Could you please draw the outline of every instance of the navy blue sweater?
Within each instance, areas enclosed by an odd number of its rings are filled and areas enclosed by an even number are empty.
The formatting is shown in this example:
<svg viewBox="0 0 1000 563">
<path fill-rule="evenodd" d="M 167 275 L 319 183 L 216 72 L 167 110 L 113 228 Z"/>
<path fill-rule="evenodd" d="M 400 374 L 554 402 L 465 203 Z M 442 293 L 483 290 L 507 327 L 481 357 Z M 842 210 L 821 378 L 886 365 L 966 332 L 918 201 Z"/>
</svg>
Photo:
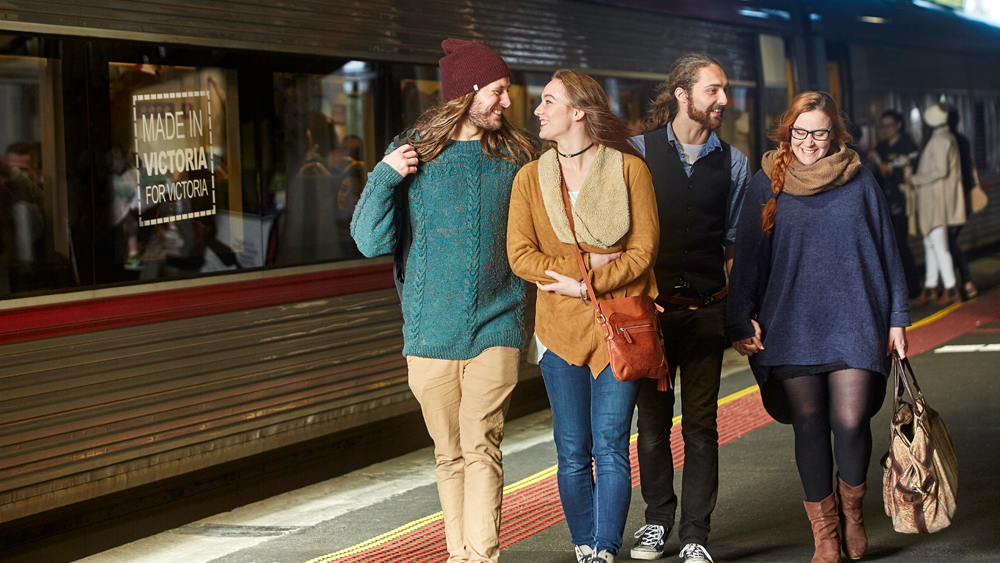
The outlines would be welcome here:
<svg viewBox="0 0 1000 563">
<path fill-rule="evenodd" d="M 910 325 L 906 285 L 886 204 L 874 177 L 864 167 L 846 184 L 812 196 L 794 196 L 784 192 L 778 197 L 774 231 L 769 238 L 760 230 L 760 211 L 773 194 L 767 176 L 760 170 L 750 182 L 738 226 L 727 313 L 730 337 L 734 342 L 754 335 L 751 316 L 758 314 L 764 349 L 750 358 L 751 366 L 765 396 L 765 408 L 779 421 L 786 418 L 781 397 L 767 397 L 768 392 L 781 388 L 770 379 L 770 367 L 785 365 L 818 365 L 844 361 L 851 367 L 889 375 L 891 363 L 886 355 L 889 328 Z M 884 379 L 881 393 L 876 393 L 880 405 L 884 393 Z"/>
</svg>

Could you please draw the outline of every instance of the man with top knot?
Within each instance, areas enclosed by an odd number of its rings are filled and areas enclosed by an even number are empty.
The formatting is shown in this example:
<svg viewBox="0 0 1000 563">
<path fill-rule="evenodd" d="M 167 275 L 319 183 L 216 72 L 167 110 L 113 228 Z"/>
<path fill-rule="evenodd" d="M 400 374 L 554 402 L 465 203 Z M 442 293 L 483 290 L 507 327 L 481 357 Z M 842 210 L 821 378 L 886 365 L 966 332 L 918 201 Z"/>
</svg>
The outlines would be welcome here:
<svg viewBox="0 0 1000 563">
<path fill-rule="evenodd" d="M 727 345 L 726 303 L 728 273 L 732 264 L 737 224 L 749 178 L 748 159 L 740 150 L 722 141 L 714 131 L 721 126 L 727 101 L 728 79 L 720 64 L 708 56 L 691 52 L 676 60 L 642 124 L 645 134 L 632 138 L 650 168 L 658 204 L 660 231 L 659 253 L 654 270 L 664 311 L 660 316 L 665 350 L 673 379 L 679 374 L 684 462 L 678 532 L 681 548 L 679 556 L 686 563 L 712 563 L 707 546 L 719 486 L 718 401 L 723 355 Z M 645 524 L 635 534 L 637 541 L 630 554 L 633 559 L 650 560 L 661 558 L 665 550 L 665 540 L 673 527 L 679 503 L 674 484 L 674 456 L 671 443 L 675 398 L 674 392 L 658 391 L 655 380 L 645 379 L 637 398 L 637 448 L 642 496 L 646 503 Z"/>
<path fill-rule="evenodd" d="M 521 166 L 535 156 L 528 136 L 512 127 L 502 114 L 509 105 L 510 72 L 504 61 L 486 45 L 449 38 L 442 45 L 446 55 L 440 61 L 443 104 L 425 111 L 407 137 L 389 146 L 383 159 L 372 171 L 354 213 L 350 231 L 362 253 L 369 257 L 393 252 L 402 233 L 393 220 L 396 202 L 407 205 L 412 237 L 401 296 L 404 346 L 410 388 L 421 406 L 426 426 L 435 444 L 435 470 L 444 519 L 449 562 L 497 562 L 503 475 L 500 446 L 509 396 L 517 380 L 521 348 L 524 342 L 524 283 L 511 272 L 506 253 L 506 228 L 512 180 Z M 406 178 L 406 199 L 393 195 Z"/>
</svg>

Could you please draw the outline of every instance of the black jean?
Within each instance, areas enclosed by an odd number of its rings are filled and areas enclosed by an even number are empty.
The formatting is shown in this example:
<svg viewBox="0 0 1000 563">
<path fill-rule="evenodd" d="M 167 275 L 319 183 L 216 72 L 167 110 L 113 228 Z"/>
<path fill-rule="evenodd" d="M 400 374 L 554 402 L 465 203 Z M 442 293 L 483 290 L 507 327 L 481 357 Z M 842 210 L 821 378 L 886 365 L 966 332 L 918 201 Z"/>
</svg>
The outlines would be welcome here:
<svg viewBox="0 0 1000 563">
<path fill-rule="evenodd" d="M 716 504 L 718 489 L 718 450 L 717 407 L 723 353 L 726 346 L 726 309 L 724 301 L 696 310 L 669 311 L 660 315 L 666 355 L 671 369 L 671 376 L 677 385 L 676 373 L 679 366 L 684 457 L 681 511 L 678 533 L 681 545 L 692 543 L 707 545 L 711 515 Z M 644 379 L 642 383 L 638 399 L 638 439 L 637 448 L 640 471 L 641 492 L 646 503 L 645 519 L 647 524 L 672 528 L 678 503 L 673 484 L 673 459 L 670 440 L 675 395 L 673 391 L 657 392 L 655 380 Z"/>
<path fill-rule="evenodd" d="M 923 288 L 921 281 L 922 272 L 917 266 L 915 259 L 908 243 L 908 230 L 909 222 L 907 214 L 890 216 L 896 242 L 907 285 L 908 295 L 911 298 L 915 298 L 922 292 Z"/>
<path fill-rule="evenodd" d="M 948 238 L 948 247 L 953 259 L 954 264 L 959 275 L 957 286 L 963 289 L 965 284 L 972 281 L 971 274 L 969 268 L 968 259 L 958 242 L 959 235 L 964 225 L 959 225 L 955 226 L 949 226 L 947 230 Z"/>
</svg>

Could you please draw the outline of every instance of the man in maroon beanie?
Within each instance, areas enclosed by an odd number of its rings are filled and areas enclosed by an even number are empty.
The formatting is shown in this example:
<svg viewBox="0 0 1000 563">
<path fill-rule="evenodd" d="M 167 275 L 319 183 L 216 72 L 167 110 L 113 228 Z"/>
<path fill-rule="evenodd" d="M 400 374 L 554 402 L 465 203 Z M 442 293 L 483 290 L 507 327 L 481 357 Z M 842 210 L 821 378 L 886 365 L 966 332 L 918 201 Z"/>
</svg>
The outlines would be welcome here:
<svg viewBox="0 0 1000 563">
<path fill-rule="evenodd" d="M 446 55 L 440 61 L 443 104 L 424 112 L 403 145 L 389 147 L 383 160 L 373 170 L 355 210 L 351 228 L 359 249 L 368 257 L 393 252 L 408 223 L 413 233 L 401 296 L 404 319 L 403 338 L 410 387 L 421 406 L 424 421 L 435 445 L 435 470 L 444 518 L 449 563 L 496 562 L 499 555 L 499 532 L 503 477 L 500 447 L 509 396 L 517 380 L 520 350 L 524 342 L 524 284 L 511 272 L 506 254 L 506 225 L 513 177 L 535 153 L 527 137 L 504 120 L 503 113 L 509 105 L 510 72 L 502 59 L 486 45 L 449 38 L 442 43 Z M 397 202 L 405 202 L 409 211 L 409 221 L 393 221 Z M 402 186 L 406 197 L 393 197 Z"/>
</svg>

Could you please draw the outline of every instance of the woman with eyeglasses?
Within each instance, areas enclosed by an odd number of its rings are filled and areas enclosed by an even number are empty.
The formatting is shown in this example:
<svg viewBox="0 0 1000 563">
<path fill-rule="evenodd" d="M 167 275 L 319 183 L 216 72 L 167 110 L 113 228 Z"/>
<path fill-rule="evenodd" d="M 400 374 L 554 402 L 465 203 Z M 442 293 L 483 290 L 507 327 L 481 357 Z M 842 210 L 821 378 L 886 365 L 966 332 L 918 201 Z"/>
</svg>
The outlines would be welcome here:
<svg viewBox="0 0 1000 563">
<path fill-rule="evenodd" d="M 852 140 L 832 98 L 826 93 L 806 92 L 796 97 L 771 135 L 780 147 L 765 154 L 761 169 L 748 185 L 744 209 L 762 208 L 762 213 L 743 213 L 739 220 L 728 307 L 728 324 L 733 345 L 742 355 L 748 355 L 767 410 L 777 421 L 793 424 L 796 463 L 805 493 L 805 510 L 811 522 L 815 547 L 812 563 L 839 563 L 841 547 L 850 559 L 862 558 L 868 545 L 861 512 L 872 445 L 870 419 L 883 403 L 893 350 L 905 358 L 907 346 L 905 327 L 909 325 L 907 286 L 895 244 L 890 216 L 876 180 L 846 144 Z M 834 492 L 833 460 L 839 470 L 836 496 Z"/>
</svg>

